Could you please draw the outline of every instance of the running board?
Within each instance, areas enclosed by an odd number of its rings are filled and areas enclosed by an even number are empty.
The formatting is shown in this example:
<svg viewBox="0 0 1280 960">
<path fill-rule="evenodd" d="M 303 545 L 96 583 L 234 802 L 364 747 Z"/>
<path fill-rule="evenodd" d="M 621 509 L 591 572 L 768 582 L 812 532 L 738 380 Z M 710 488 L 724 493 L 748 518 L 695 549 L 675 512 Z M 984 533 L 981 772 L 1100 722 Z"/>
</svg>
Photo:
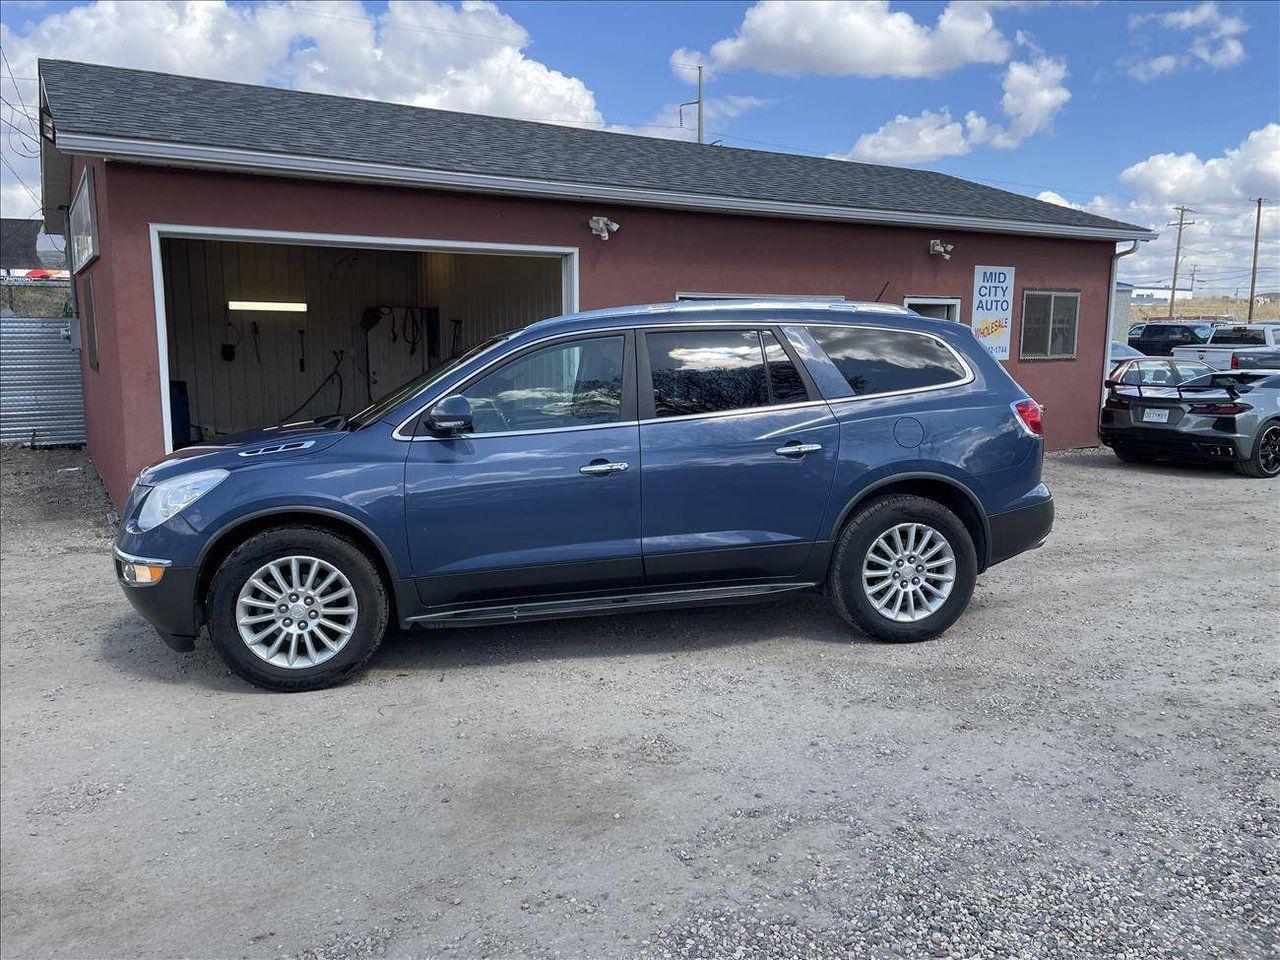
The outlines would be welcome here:
<svg viewBox="0 0 1280 960">
<path fill-rule="evenodd" d="M 754 598 L 807 589 L 818 586 L 812 582 L 779 583 L 712 587 L 634 594 L 628 594 L 469 608 L 419 615 L 407 618 L 407 622 L 420 626 L 438 626 L 508 622 L 578 615 L 633 611 L 646 608 Z"/>
</svg>

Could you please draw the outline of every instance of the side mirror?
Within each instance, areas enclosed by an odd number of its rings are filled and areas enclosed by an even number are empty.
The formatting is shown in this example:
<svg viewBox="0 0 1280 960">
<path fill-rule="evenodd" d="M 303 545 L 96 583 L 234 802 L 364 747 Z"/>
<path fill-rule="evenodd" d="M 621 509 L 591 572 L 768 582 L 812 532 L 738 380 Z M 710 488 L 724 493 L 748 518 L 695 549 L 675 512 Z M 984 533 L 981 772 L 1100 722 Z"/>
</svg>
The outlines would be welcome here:
<svg viewBox="0 0 1280 960">
<path fill-rule="evenodd" d="M 441 436 L 454 436 L 471 430 L 473 423 L 473 413 L 471 404 L 465 396 L 456 394 L 445 397 L 428 410 L 424 417 L 425 425 L 431 432 Z"/>
</svg>

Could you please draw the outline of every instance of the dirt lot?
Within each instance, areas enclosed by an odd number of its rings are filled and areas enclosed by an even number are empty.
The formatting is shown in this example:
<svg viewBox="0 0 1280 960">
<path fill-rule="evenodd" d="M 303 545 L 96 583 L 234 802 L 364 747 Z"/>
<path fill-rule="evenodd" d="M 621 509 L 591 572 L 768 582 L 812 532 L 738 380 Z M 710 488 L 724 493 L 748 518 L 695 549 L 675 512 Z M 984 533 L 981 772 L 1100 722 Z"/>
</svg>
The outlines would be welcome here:
<svg viewBox="0 0 1280 960">
<path fill-rule="evenodd" d="M 564 957 L 1275 957 L 1280 929 L 1280 778 L 1275 695 L 1280 674 L 1280 486 L 1212 470 L 1123 467 L 1104 451 L 1053 455 L 1045 472 L 1058 498 L 1058 525 L 1047 547 L 984 575 L 970 611 L 943 640 L 914 646 L 880 646 L 851 636 L 816 596 L 762 605 L 392 637 L 357 684 L 304 696 L 263 694 L 233 679 L 203 644 L 190 657 L 169 652 L 128 606 L 111 576 L 105 502 L 81 453 L 4 450 L 0 669 L 2 755 L 0 948 L 5 956 Z"/>
</svg>

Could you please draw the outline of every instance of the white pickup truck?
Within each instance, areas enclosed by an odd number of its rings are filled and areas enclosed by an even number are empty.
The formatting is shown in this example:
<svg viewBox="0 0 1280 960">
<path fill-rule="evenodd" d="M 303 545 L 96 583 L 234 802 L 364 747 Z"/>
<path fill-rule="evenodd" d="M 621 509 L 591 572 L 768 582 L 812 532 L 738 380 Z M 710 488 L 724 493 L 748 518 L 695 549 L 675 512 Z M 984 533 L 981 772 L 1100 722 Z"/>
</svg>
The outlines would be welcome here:
<svg viewBox="0 0 1280 960">
<path fill-rule="evenodd" d="M 1269 321 L 1244 325 L 1220 326 L 1214 329 L 1208 341 L 1203 344 L 1174 347 L 1171 352 L 1175 358 L 1195 359 L 1200 360 L 1219 370 L 1229 370 L 1233 368 L 1233 355 L 1247 356 L 1252 353 L 1274 352 L 1280 348 L 1280 322 Z"/>
</svg>

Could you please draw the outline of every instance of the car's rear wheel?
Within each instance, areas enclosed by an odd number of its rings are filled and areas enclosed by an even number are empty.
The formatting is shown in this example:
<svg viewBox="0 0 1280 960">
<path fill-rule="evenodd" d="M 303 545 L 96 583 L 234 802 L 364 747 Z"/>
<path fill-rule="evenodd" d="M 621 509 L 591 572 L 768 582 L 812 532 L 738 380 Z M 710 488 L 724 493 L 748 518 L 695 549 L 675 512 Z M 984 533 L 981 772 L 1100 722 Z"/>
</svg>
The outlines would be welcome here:
<svg viewBox="0 0 1280 960">
<path fill-rule="evenodd" d="M 357 672 L 374 652 L 385 634 L 388 612 L 387 592 L 373 562 L 355 542 L 329 531 L 312 527 L 279 527 L 260 533 L 239 546 L 222 562 L 213 579 L 207 601 L 210 638 L 214 648 L 235 674 L 255 685 L 274 690 L 291 691 L 312 690 L 341 683 Z"/>
<path fill-rule="evenodd" d="M 1260 479 L 1280 476 L 1280 421 L 1274 421 L 1265 425 L 1255 440 L 1252 452 L 1248 459 L 1236 461 L 1235 465 L 1238 472 L 1245 476 Z"/>
<path fill-rule="evenodd" d="M 840 534 L 830 574 L 829 590 L 838 613 L 849 623 L 876 639 L 892 642 L 911 642 L 933 638 L 949 628 L 967 607 L 976 580 L 977 558 L 971 535 L 957 515 L 939 502 L 915 495 L 894 495 L 880 498 L 859 509 Z"/>
</svg>

